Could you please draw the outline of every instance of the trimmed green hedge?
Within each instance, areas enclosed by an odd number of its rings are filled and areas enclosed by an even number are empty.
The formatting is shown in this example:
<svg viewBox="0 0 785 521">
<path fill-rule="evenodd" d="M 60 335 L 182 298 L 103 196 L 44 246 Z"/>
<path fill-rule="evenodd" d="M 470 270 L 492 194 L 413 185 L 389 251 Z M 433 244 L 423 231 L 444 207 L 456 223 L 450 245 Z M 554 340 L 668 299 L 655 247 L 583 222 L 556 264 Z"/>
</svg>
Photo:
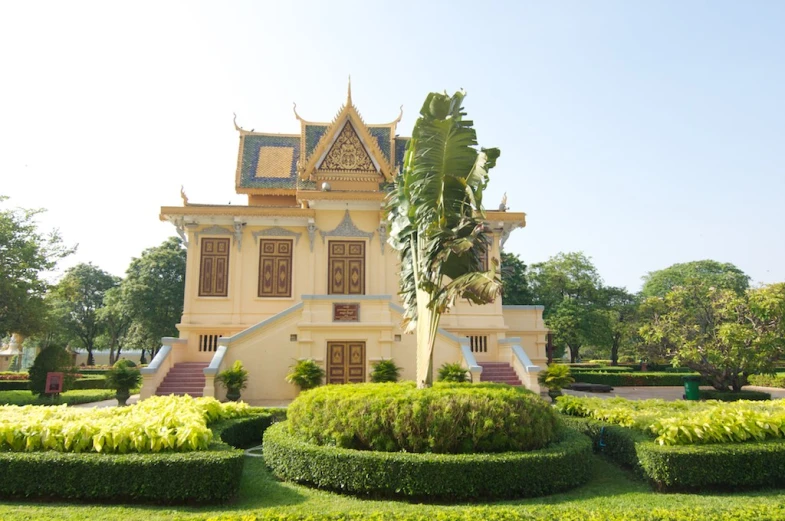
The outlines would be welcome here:
<svg viewBox="0 0 785 521">
<path fill-rule="evenodd" d="M 107 389 L 105 377 L 101 376 L 91 376 L 93 375 L 75 380 L 72 386 L 70 386 L 68 390 Z M 30 380 L 12 380 L 10 381 L 0 381 L 0 391 L 19 390 L 30 390 Z"/>
<path fill-rule="evenodd" d="M 416 454 L 412 453 L 363 451 L 316 445 L 299 440 L 288 433 L 287 421 L 269 427 L 264 435 L 264 459 L 277 477 L 322 488 L 360 495 L 387 496 L 403 496 L 411 498 L 445 499 L 505 498 L 542 496 L 573 488 L 587 482 L 590 477 L 591 440 L 572 429 L 559 430 L 557 441 L 543 449 L 535 451 L 486 454 Z"/>
<path fill-rule="evenodd" d="M 585 509 L 548 504 L 541 504 L 531 507 L 494 506 L 490 507 L 465 507 L 458 509 L 444 510 L 423 514 L 416 512 L 380 512 L 298 513 L 270 510 L 256 513 L 252 515 L 244 514 L 224 515 L 208 518 L 208 521 L 478 521 L 519 521 L 523 519 L 535 521 L 736 521 L 743 520 L 772 521 L 785 519 L 785 505 L 755 505 L 740 507 L 688 507 L 676 509 L 660 508 L 635 508 L 622 510 L 606 508 Z"/>
<path fill-rule="evenodd" d="M 301 393 L 288 409 L 288 425 L 291 433 L 310 443 L 362 450 L 393 452 L 403 451 L 415 453 L 487 453 L 536 450 L 546 446 L 554 437 L 558 416 L 540 396 L 524 388 L 497 384 L 479 384 L 439 383 L 427 389 L 416 389 L 414 382 L 399 383 L 368 383 L 340 386 L 323 386 Z"/>
<path fill-rule="evenodd" d="M 615 372 L 611 373 L 593 372 L 574 372 L 573 376 L 576 382 L 603 384 L 615 387 L 626 386 L 683 386 L 683 376 L 688 375 L 683 373 L 657 372 L 646 372 Z M 702 381 L 699 385 L 706 385 L 706 382 Z"/>
<path fill-rule="evenodd" d="M 730 490 L 741 488 L 777 488 L 785 486 L 785 440 L 780 439 L 757 442 L 692 445 L 659 445 L 643 433 L 615 425 L 584 418 L 565 417 L 563 423 L 587 435 L 592 439 L 595 451 L 604 454 L 620 465 L 639 469 L 658 491 L 694 491 L 710 489 Z"/>
<path fill-rule="evenodd" d="M 785 440 L 778 439 L 759 442 L 703 445 L 661 446 L 652 442 L 641 443 L 637 444 L 637 453 L 643 470 L 658 490 L 689 490 L 755 488 L 779 488 L 785 486 Z"/>
<path fill-rule="evenodd" d="M 763 401 L 771 399 L 771 394 L 763 392 L 747 390 L 737 391 L 699 390 L 699 396 L 701 400 L 716 400 L 728 402 L 742 400 Z"/>
<path fill-rule="evenodd" d="M 209 425 L 216 436 L 220 437 L 223 442 L 233 447 L 242 448 L 247 448 L 257 446 L 262 443 L 262 436 L 265 430 L 273 424 L 286 419 L 286 408 L 272 408 L 250 416 L 220 421 Z"/>
<path fill-rule="evenodd" d="M 608 423 L 580 417 L 565 416 L 561 419 L 566 426 L 586 435 L 592 440 L 594 452 L 603 454 L 616 463 L 623 467 L 633 469 L 637 468 L 639 464 L 636 447 L 636 443 L 650 441 L 651 437 L 637 431 Z"/>
<path fill-rule="evenodd" d="M 224 502 L 236 496 L 239 489 L 244 459 L 243 453 L 224 444 L 212 444 L 209 451 L 145 454 L 64 453 L 52 451 L 30 452 L 0 452 L 0 497 L 126 501 L 160 503 L 209 503 Z"/>
<path fill-rule="evenodd" d="M 770 387 L 785 388 L 785 375 L 779 373 L 775 375 L 753 375 L 749 376 L 748 381 L 749 385 L 761 386 L 766 387 Z"/>
</svg>

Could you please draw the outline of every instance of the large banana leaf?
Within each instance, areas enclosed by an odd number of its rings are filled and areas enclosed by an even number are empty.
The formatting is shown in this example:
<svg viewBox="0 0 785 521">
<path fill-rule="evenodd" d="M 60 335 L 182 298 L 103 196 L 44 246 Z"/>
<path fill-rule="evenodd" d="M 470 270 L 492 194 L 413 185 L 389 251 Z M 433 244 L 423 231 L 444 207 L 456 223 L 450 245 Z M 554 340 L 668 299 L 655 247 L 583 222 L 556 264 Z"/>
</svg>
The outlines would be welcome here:
<svg viewBox="0 0 785 521">
<path fill-rule="evenodd" d="M 417 380 L 419 386 L 429 386 L 432 381 L 433 349 L 440 318 L 460 297 L 476 304 L 488 303 L 498 296 L 500 288 L 496 262 L 489 263 L 488 271 L 482 271 L 482 261 L 490 246 L 483 220 L 482 194 L 488 182 L 488 171 L 494 166 L 500 153 L 498 149 L 478 149 L 473 121 L 465 119 L 462 104 L 465 94 L 461 91 L 451 96 L 440 93 L 430 93 L 425 100 L 406 151 L 403 168 L 387 201 L 387 211 L 391 226 L 389 243 L 399 252 L 401 265 L 400 276 L 400 292 L 405 309 L 404 322 L 406 331 L 417 331 Z"/>
</svg>

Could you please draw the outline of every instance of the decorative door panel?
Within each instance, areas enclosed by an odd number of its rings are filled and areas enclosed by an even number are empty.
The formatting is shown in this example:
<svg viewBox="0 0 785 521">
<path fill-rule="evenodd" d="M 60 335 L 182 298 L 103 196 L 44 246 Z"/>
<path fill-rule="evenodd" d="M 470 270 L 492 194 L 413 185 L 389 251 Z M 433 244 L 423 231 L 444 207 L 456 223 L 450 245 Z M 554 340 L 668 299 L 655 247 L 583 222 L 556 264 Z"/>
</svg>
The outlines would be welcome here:
<svg viewBox="0 0 785 521">
<path fill-rule="evenodd" d="M 329 241 L 328 275 L 328 294 L 365 294 L 365 241 Z"/>
<path fill-rule="evenodd" d="M 289 239 L 261 239 L 260 244 L 259 284 L 258 297 L 291 297 L 292 291 L 292 251 L 293 241 Z"/>
<path fill-rule="evenodd" d="M 201 244 L 200 276 L 199 283 L 199 296 L 228 296 L 228 290 L 229 253 L 230 239 L 226 238 L 203 238 Z"/>
<path fill-rule="evenodd" d="M 365 342 L 328 342 L 327 351 L 327 384 L 361 383 L 365 381 Z"/>
</svg>

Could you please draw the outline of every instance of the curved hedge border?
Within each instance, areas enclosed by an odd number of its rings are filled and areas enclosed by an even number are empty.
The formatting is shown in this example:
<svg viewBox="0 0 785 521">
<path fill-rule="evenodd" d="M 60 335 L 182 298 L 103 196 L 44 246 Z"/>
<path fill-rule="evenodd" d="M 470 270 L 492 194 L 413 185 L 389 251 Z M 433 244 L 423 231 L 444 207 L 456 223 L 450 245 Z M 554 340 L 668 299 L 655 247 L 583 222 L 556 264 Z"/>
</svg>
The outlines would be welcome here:
<svg viewBox="0 0 785 521">
<path fill-rule="evenodd" d="M 309 484 L 317 487 L 360 495 L 403 496 L 412 498 L 455 499 L 532 497 L 546 495 L 570 489 L 585 483 L 590 477 L 591 441 L 585 436 L 571 429 L 561 429 L 558 441 L 543 449 L 535 451 L 488 454 L 417 454 L 411 453 L 362 451 L 310 444 L 297 439 L 289 434 L 286 421 L 267 428 L 264 437 L 264 459 L 275 475 L 282 479 Z"/>
<path fill-rule="evenodd" d="M 785 440 L 780 439 L 755 442 L 696 445 L 661 446 L 643 433 L 615 425 L 584 418 L 564 417 L 564 423 L 592 438 L 596 452 L 601 452 L 620 465 L 639 469 L 658 490 L 667 491 L 718 489 L 757 488 L 785 487 Z"/>
<path fill-rule="evenodd" d="M 224 442 L 233 447 L 240 448 L 246 448 L 261 445 L 263 433 L 273 424 L 286 419 L 286 408 L 272 408 L 250 416 L 237 418 L 216 422 L 209 425 L 214 434 Z"/>
<path fill-rule="evenodd" d="M 207 503 L 224 502 L 236 496 L 239 489 L 244 460 L 243 452 L 221 444 L 212 444 L 209 450 L 177 453 L 135 454 L 64 453 L 52 451 L 32 452 L 0 452 L 0 497 L 95 500 L 162 503 Z"/>
</svg>

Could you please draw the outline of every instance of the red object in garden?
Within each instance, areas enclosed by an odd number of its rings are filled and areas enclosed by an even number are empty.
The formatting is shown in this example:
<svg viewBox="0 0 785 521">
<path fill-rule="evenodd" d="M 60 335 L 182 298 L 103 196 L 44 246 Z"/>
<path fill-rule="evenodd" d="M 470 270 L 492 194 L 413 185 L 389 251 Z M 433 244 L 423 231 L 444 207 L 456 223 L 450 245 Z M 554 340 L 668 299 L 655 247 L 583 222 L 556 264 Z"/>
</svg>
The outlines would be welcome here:
<svg viewBox="0 0 785 521">
<path fill-rule="evenodd" d="M 58 394 L 62 392 L 64 373 L 60 372 L 48 372 L 47 375 L 45 390 L 45 394 Z"/>
</svg>

